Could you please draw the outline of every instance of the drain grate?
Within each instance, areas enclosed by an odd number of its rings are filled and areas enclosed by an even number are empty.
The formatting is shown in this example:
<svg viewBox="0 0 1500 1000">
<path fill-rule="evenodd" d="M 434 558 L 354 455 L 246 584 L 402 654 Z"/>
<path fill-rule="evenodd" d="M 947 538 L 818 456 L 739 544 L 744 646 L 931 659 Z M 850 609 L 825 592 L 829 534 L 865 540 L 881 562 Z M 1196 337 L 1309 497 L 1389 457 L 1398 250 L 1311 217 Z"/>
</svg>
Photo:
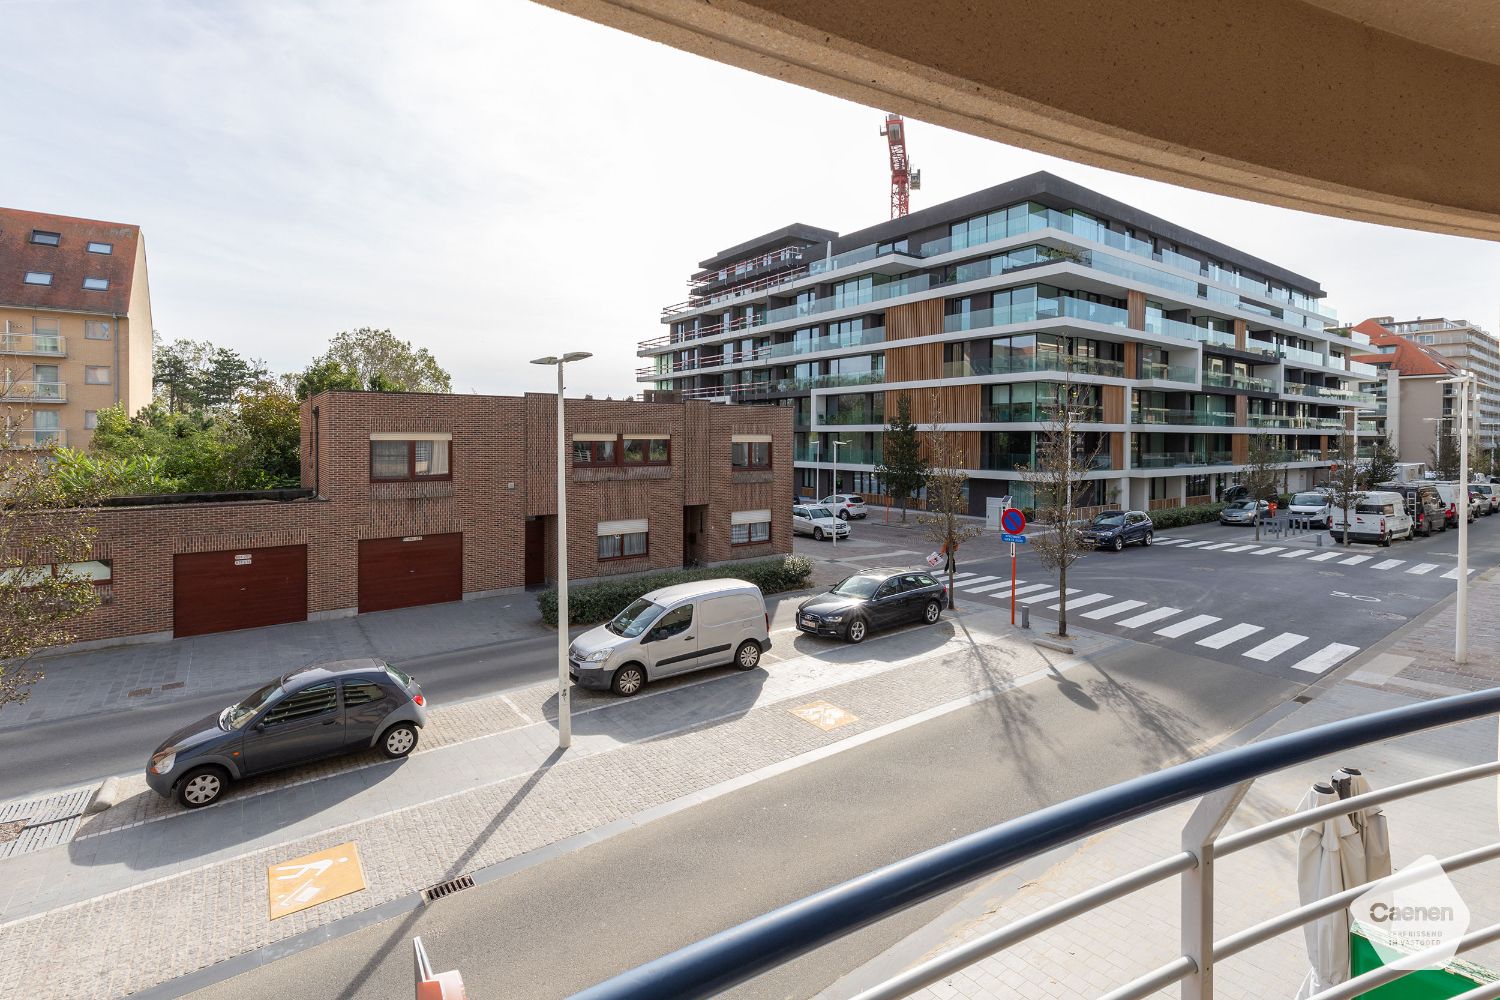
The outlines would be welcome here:
<svg viewBox="0 0 1500 1000">
<path fill-rule="evenodd" d="M 1293 698 L 1293 702 L 1297 704 L 1309 704 L 1313 699 L 1313 697 L 1308 695 L 1299 695 Z"/>
<path fill-rule="evenodd" d="M 458 878 L 443 882 L 423 890 L 421 894 L 426 903 L 474 886 L 474 880 L 469 876 L 462 876 Z"/>
</svg>

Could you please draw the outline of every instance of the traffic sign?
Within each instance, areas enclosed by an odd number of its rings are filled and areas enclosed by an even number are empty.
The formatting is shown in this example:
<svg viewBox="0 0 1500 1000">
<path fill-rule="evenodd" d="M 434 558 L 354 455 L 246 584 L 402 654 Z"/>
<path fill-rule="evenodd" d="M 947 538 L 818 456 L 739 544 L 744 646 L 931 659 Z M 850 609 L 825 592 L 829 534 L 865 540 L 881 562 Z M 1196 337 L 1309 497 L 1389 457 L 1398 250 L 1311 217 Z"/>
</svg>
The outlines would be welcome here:
<svg viewBox="0 0 1500 1000">
<path fill-rule="evenodd" d="M 1012 535 L 1019 535 L 1024 532 L 1026 525 L 1026 519 L 1022 511 L 1013 507 L 1004 510 L 1001 516 L 1001 527 L 1003 532 Z"/>
<path fill-rule="evenodd" d="M 1024 544 L 1028 541 L 1026 536 L 1022 534 L 1002 533 L 1001 538 L 1002 542 L 1019 543 Z"/>
</svg>

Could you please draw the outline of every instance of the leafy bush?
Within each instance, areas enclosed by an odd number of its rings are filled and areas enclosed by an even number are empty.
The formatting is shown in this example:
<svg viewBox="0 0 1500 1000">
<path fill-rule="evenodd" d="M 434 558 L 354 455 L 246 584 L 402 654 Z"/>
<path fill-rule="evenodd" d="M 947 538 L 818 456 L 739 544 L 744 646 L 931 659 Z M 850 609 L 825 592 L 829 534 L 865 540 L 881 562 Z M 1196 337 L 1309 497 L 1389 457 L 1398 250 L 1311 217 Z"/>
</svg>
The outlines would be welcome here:
<svg viewBox="0 0 1500 1000">
<path fill-rule="evenodd" d="M 1212 503 L 1165 509 L 1149 512 L 1155 529 L 1172 529 L 1194 524 L 1215 521 L 1225 505 L 1221 503 Z"/>
<path fill-rule="evenodd" d="M 811 561 L 807 557 L 793 555 L 710 568 L 687 570 L 665 570 L 608 579 L 593 583 L 569 588 L 569 618 L 571 625 L 592 624 L 609 620 L 645 593 L 668 586 L 695 581 L 729 578 L 741 579 L 756 585 L 767 595 L 800 588 L 805 585 L 812 571 Z M 557 625 L 557 591 L 552 587 L 539 595 L 538 604 L 544 623 Z"/>
</svg>

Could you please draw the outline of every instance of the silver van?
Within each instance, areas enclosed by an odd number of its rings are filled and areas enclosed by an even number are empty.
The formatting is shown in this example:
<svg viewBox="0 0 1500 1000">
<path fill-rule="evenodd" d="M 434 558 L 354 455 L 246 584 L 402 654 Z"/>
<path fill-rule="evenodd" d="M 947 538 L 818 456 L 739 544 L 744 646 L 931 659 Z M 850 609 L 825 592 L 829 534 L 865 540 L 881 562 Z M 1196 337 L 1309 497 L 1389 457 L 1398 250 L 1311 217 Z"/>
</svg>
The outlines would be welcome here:
<svg viewBox="0 0 1500 1000">
<path fill-rule="evenodd" d="M 569 648 L 570 677 L 583 688 L 609 689 L 622 696 L 635 695 L 648 681 L 700 669 L 733 664 L 744 671 L 756 668 L 763 653 L 771 648 L 769 619 L 759 587 L 733 578 L 676 585 L 646 593 L 609 622 L 582 634 Z"/>
</svg>

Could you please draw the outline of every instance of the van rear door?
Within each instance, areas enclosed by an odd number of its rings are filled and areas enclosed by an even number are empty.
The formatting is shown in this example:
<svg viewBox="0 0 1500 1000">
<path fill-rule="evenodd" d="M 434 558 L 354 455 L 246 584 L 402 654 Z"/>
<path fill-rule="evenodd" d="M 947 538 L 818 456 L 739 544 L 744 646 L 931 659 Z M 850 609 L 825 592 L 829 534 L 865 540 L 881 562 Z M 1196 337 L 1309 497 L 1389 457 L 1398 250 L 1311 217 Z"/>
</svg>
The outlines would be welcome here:
<svg viewBox="0 0 1500 1000">
<path fill-rule="evenodd" d="M 765 618 L 764 605 L 759 593 L 739 592 L 712 597 L 700 602 L 699 665 L 703 667 L 731 663 L 740 643 L 747 639 L 752 639 L 764 647 Z"/>
</svg>

